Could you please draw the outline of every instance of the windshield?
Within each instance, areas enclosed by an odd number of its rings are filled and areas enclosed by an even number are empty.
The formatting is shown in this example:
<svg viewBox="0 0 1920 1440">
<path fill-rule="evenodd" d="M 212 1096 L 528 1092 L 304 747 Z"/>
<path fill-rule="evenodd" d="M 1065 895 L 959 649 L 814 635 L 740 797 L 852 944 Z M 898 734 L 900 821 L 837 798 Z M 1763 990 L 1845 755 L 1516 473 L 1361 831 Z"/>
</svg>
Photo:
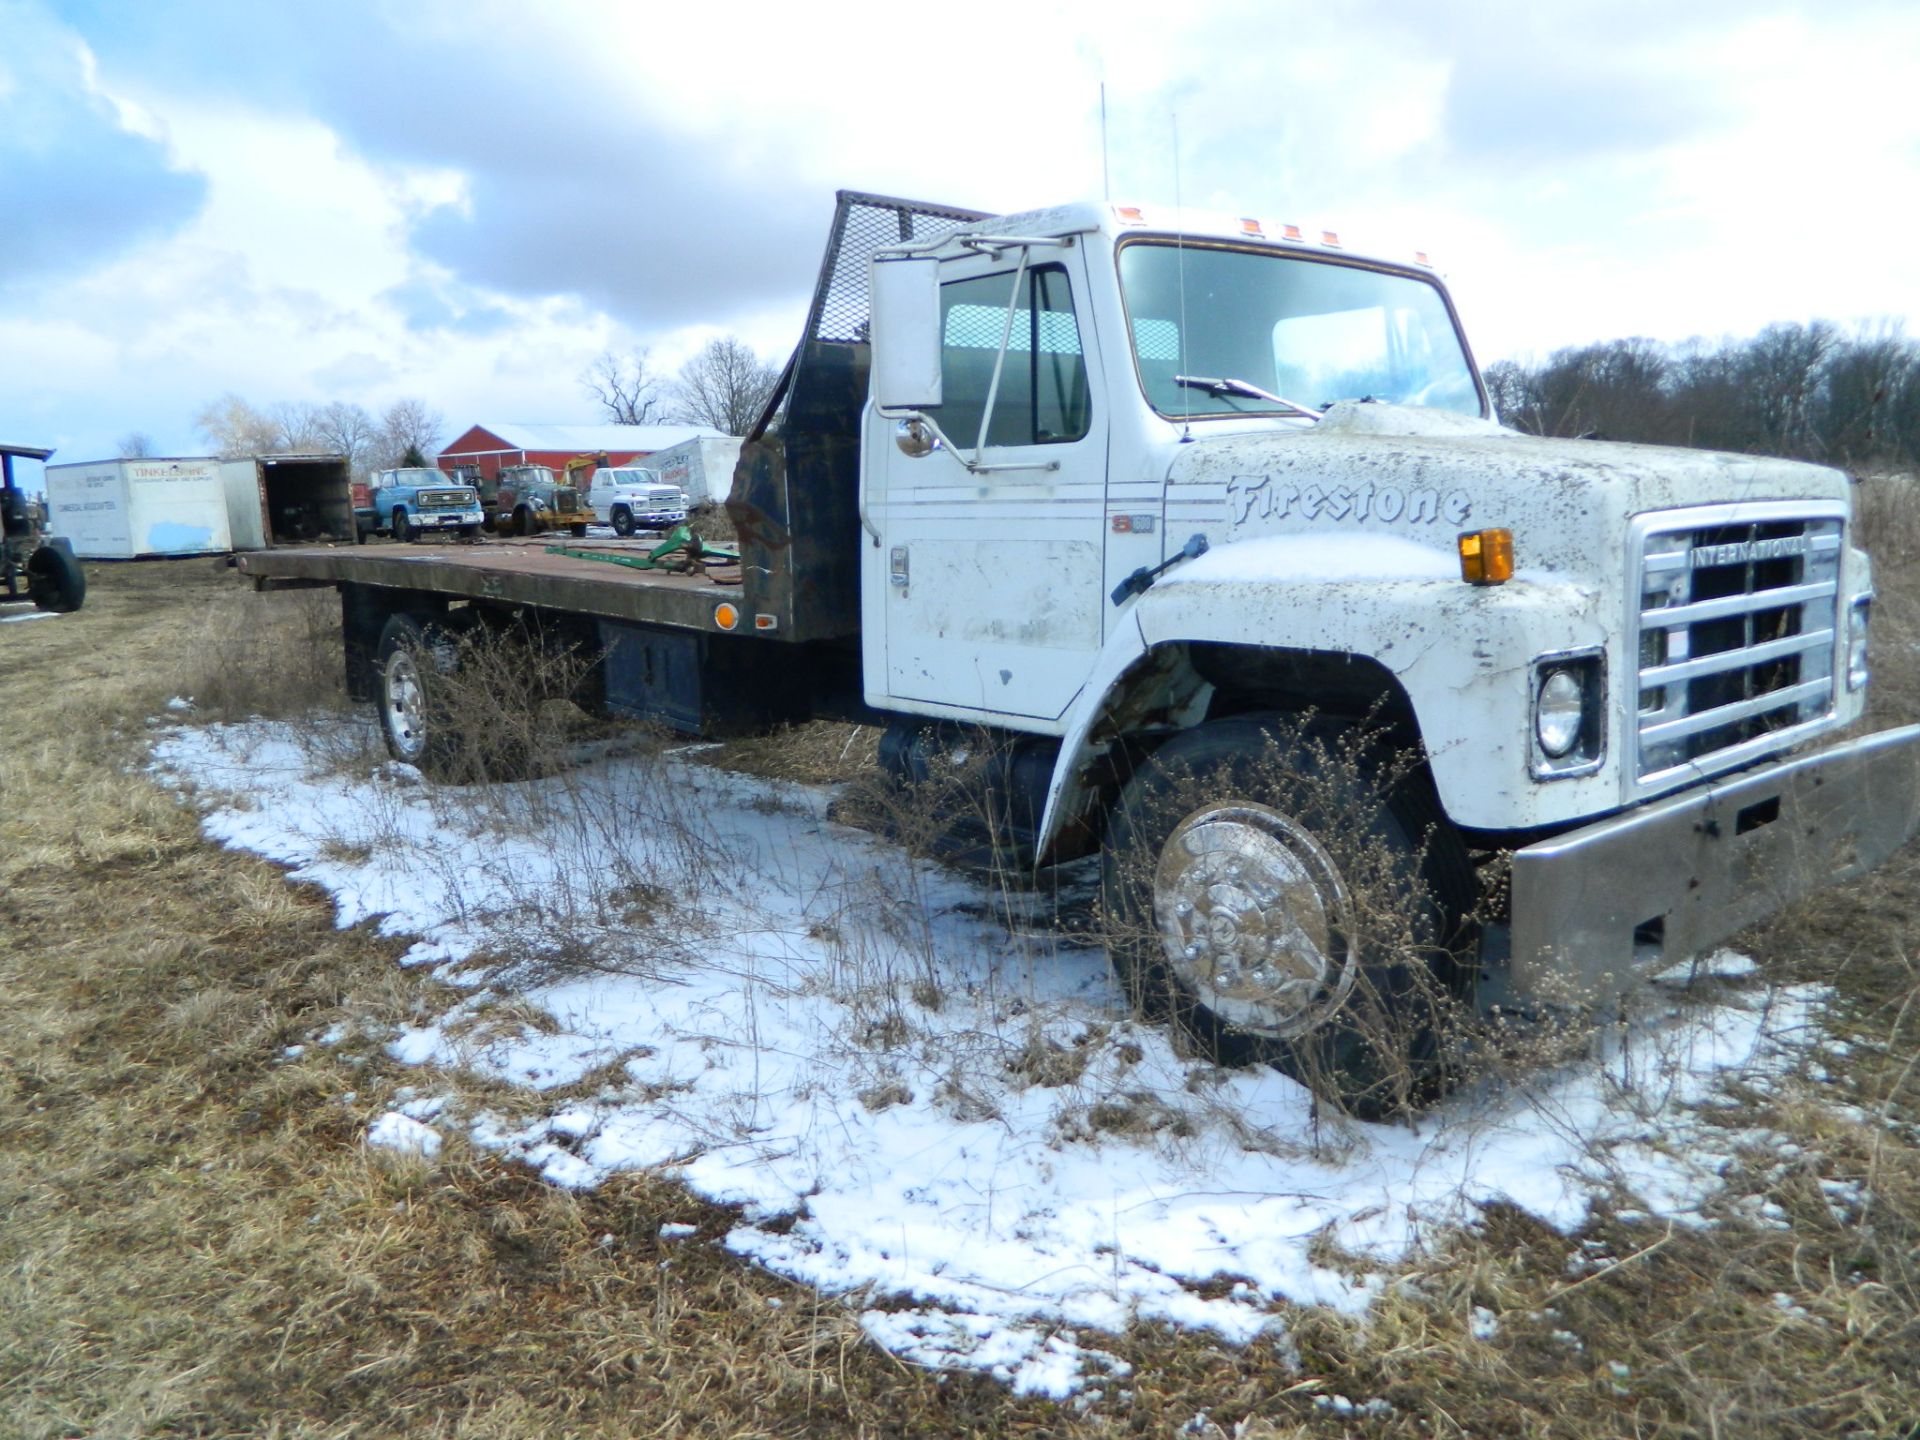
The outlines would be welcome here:
<svg viewBox="0 0 1920 1440">
<path fill-rule="evenodd" d="M 400 468 L 388 473 L 391 477 L 387 484 L 398 486 L 443 485 L 452 483 L 451 478 L 436 468 Z"/>
<path fill-rule="evenodd" d="M 1321 409 L 1340 400 L 1372 399 L 1481 415 L 1481 398 L 1450 314 L 1438 288 L 1415 277 L 1288 254 L 1138 240 L 1120 249 L 1119 267 L 1141 382 L 1150 404 L 1169 417 L 1245 414 L 1299 414 L 1298 405 Z"/>
</svg>

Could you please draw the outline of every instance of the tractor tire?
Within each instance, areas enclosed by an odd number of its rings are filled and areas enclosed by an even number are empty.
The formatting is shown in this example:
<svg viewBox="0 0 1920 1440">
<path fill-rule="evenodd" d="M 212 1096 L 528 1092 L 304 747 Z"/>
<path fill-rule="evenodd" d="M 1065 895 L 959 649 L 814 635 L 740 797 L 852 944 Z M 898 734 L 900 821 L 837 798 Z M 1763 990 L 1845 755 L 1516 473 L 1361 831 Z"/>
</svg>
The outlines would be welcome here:
<svg viewBox="0 0 1920 1440">
<path fill-rule="evenodd" d="M 38 610 L 53 613 L 71 613 L 80 609 L 84 602 L 86 590 L 85 577 L 77 560 L 66 551 L 51 545 L 43 545 L 29 556 L 24 567 L 28 582 L 28 596 Z"/>
</svg>

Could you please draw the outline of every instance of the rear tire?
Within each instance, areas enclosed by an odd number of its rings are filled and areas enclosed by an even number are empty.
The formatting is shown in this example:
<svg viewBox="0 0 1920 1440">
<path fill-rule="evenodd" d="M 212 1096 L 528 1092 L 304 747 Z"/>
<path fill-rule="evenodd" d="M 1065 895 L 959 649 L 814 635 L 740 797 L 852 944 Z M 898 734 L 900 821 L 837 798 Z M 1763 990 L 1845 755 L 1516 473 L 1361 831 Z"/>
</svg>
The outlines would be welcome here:
<svg viewBox="0 0 1920 1440">
<path fill-rule="evenodd" d="M 406 614 L 394 614 L 384 623 L 376 651 L 377 697 L 383 736 L 389 754 L 435 778 L 444 778 L 462 746 L 447 705 L 446 680 L 458 667 L 457 642 L 443 631 Z"/>
<path fill-rule="evenodd" d="M 1470 860 L 1420 775 L 1388 784 L 1381 754 L 1357 746 L 1344 728 L 1320 722 L 1295 724 L 1274 716 L 1243 716 L 1212 722 L 1174 736 L 1144 762 L 1126 787 L 1113 817 L 1103 859 L 1104 905 L 1114 966 L 1135 1006 L 1178 1026 L 1200 1050 L 1229 1065 L 1269 1062 L 1357 1116 L 1372 1119 L 1417 1105 L 1445 1089 L 1452 1068 L 1445 1028 L 1468 972 L 1460 962 L 1477 889 Z"/>
<path fill-rule="evenodd" d="M 29 556 L 24 567 L 28 581 L 28 596 L 37 609 L 51 613 L 71 613 L 80 609 L 84 601 L 86 590 L 85 577 L 77 560 L 64 550 L 51 545 L 43 545 Z"/>
<path fill-rule="evenodd" d="M 523 778 L 532 771 L 534 754 L 519 716 L 502 713 L 500 697 L 486 698 L 474 691 L 487 688 L 485 680 L 463 686 L 457 684 L 468 645 L 501 643 L 476 622 L 462 626 L 473 614 L 464 610 L 445 622 L 423 621 L 405 613 L 390 616 L 382 630 L 376 653 L 377 699 L 384 743 L 393 758 L 415 766 L 435 782 L 461 784 L 486 780 L 509 781 Z"/>
<path fill-rule="evenodd" d="M 631 511 L 625 507 L 616 507 L 611 514 L 611 525 L 617 536 L 630 537 L 636 528 Z"/>
<path fill-rule="evenodd" d="M 586 538 L 588 534 L 588 525 L 583 522 L 569 525 L 569 530 L 572 537 L 578 539 Z"/>
</svg>

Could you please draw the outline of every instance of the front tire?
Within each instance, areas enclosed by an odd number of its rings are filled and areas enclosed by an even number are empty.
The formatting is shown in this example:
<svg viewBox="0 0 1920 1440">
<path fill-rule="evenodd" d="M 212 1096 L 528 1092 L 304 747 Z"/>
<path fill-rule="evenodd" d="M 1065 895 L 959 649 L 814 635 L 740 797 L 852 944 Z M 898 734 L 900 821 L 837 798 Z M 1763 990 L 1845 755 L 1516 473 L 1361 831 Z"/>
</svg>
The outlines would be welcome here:
<svg viewBox="0 0 1920 1440">
<path fill-rule="evenodd" d="M 611 516 L 611 525 L 616 534 L 621 537 L 630 537 L 635 531 L 636 527 L 632 512 L 625 507 L 615 507 Z"/>
<path fill-rule="evenodd" d="M 417 529 L 411 525 L 406 509 L 402 507 L 394 507 L 391 518 L 392 537 L 398 542 L 407 543 L 417 538 Z"/>
<path fill-rule="evenodd" d="M 1145 761 L 1125 789 L 1109 830 L 1102 875 L 1110 954 L 1132 1002 L 1145 1013 L 1170 1020 L 1204 1052 L 1225 1064 L 1271 1063 L 1356 1115 L 1370 1119 L 1418 1104 L 1444 1089 L 1453 1067 L 1445 1033 L 1466 974 L 1460 963 L 1476 889 L 1471 863 L 1421 776 L 1403 773 L 1341 726 L 1245 715 L 1209 723 L 1176 735 Z"/>
</svg>

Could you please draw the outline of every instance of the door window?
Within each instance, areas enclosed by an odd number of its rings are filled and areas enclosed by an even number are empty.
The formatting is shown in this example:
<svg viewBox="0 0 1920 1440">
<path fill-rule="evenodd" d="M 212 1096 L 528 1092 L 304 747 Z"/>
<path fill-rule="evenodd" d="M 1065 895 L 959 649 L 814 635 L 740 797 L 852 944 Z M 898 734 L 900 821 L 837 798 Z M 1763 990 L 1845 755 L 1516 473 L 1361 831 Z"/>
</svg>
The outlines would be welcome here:
<svg viewBox="0 0 1920 1440">
<path fill-rule="evenodd" d="M 1085 361 L 1067 275 L 1059 265 L 1029 268 L 1015 298 L 1012 271 L 942 285 L 942 404 L 937 411 L 941 426 L 955 445 L 971 448 L 979 436 L 1003 335 L 1007 346 L 985 441 L 987 446 L 1022 446 L 1076 441 L 1089 433 L 1090 397 Z"/>
</svg>

